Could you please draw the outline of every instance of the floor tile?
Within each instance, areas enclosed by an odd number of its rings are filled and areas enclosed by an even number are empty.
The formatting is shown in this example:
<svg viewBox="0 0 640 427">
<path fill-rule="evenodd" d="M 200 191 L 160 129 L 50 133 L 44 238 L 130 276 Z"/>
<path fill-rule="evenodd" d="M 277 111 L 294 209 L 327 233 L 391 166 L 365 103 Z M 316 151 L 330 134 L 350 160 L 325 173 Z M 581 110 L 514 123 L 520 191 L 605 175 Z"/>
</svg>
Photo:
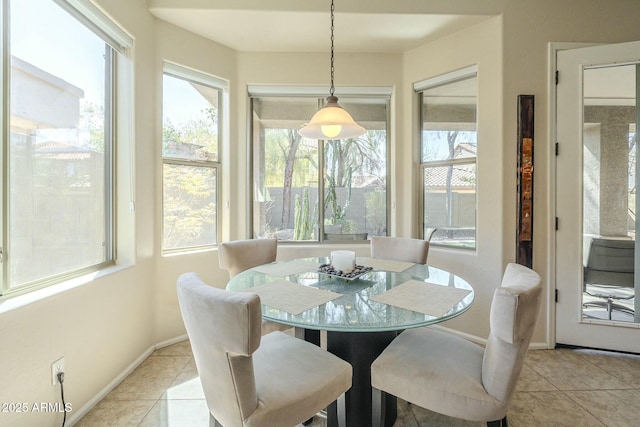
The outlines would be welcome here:
<svg viewBox="0 0 640 427">
<path fill-rule="evenodd" d="M 640 422 L 639 414 L 640 412 L 640 390 L 597 390 L 595 391 L 573 391 L 565 392 L 568 396 L 596 417 L 609 427 L 637 427 Z"/>
<path fill-rule="evenodd" d="M 537 350 L 528 352 L 526 358 L 527 365 L 546 380 L 560 390 L 583 390 L 606 389 L 618 389 L 631 388 L 631 386 L 590 362 L 586 360 L 574 351 L 569 349 L 558 349 L 554 350 Z"/>
<path fill-rule="evenodd" d="M 510 427 L 561 427 L 565 426 L 596 427 L 616 427 L 637 426 L 636 416 L 640 411 L 640 356 L 591 350 L 558 349 L 528 351 L 508 415 Z M 188 427 L 208 426 L 208 409 L 188 340 L 156 351 L 81 420 L 75 425 L 80 427 L 129 426 L 145 426 Z M 478 427 L 487 425 L 443 416 L 398 399 L 398 419 L 393 427 Z M 326 420 L 321 416 L 315 416 L 309 427 L 326 427 Z"/>
<path fill-rule="evenodd" d="M 193 357 L 191 357 L 187 364 L 184 367 L 181 372 L 181 374 L 191 374 L 197 376 L 198 374 L 197 368 Z"/>
<path fill-rule="evenodd" d="M 161 397 L 163 399 L 204 399 L 205 397 L 201 382 L 198 376 L 187 373 L 181 373 L 166 390 Z"/>
<path fill-rule="evenodd" d="M 516 391 L 557 391 L 558 389 L 531 368 L 526 364 L 523 367 L 523 368 L 517 383 L 516 387 Z"/>
<path fill-rule="evenodd" d="M 398 410 L 397 419 L 395 423 L 394 422 L 394 427 L 420 427 L 415 418 L 408 403 L 398 398 Z M 305 427 L 326 427 L 326 419 L 322 416 L 315 416 L 311 424 Z M 297 427 L 303 427 L 302 425 Z M 443 427 L 443 425 L 439 426 Z"/>
<path fill-rule="evenodd" d="M 149 357 L 134 370 L 130 376 L 142 378 L 165 378 L 170 377 L 175 378 L 185 367 L 191 359 L 191 355 L 166 357 L 167 356 L 152 356 Z"/>
<path fill-rule="evenodd" d="M 105 427 L 109 426 L 120 427 L 138 426 L 139 424 L 155 404 L 156 400 L 141 400 L 125 401 L 103 400 L 97 404 L 94 408 L 77 423 L 76 422 L 75 427 Z"/>
<path fill-rule="evenodd" d="M 164 400 L 160 399 L 153 407 L 139 425 L 141 427 L 209 427 L 209 413 L 205 399 L 173 400 Z"/>
<path fill-rule="evenodd" d="M 605 425 L 560 391 L 553 392 L 543 391 L 541 392 L 519 392 L 515 393 L 507 415 L 509 427 L 577 427 L 605 427 Z"/>
<path fill-rule="evenodd" d="M 192 352 L 189 340 L 185 340 L 178 343 L 161 348 L 153 352 L 152 356 L 191 356 Z"/>
<path fill-rule="evenodd" d="M 394 427 L 419 427 L 419 426 L 411 409 L 413 405 L 412 405 L 401 399 L 397 399 L 397 418 Z"/>
<path fill-rule="evenodd" d="M 159 399 L 167 389 L 190 361 L 191 356 L 175 356 L 171 357 L 161 356 L 150 356 L 111 392 L 104 399 L 111 400 Z"/>
<path fill-rule="evenodd" d="M 134 400 L 159 400 L 172 383 L 174 379 L 170 377 L 164 378 L 156 378 L 130 377 L 126 378 L 112 391 L 105 397 L 105 400 L 129 401 Z"/>
<path fill-rule="evenodd" d="M 588 350 L 575 350 L 575 352 L 586 360 L 602 369 L 606 370 L 608 373 L 635 388 L 640 388 L 640 355 L 636 355 L 620 353 L 613 353 L 597 350 Z"/>
</svg>

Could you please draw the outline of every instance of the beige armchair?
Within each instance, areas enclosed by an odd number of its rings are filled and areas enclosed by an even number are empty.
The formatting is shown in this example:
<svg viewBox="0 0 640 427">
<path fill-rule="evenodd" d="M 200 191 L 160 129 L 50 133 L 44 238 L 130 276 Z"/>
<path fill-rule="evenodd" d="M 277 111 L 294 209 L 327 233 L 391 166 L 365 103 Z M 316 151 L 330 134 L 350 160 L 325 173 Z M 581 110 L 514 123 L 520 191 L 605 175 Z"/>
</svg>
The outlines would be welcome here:
<svg viewBox="0 0 640 427">
<path fill-rule="evenodd" d="M 244 271 L 257 266 L 270 263 L 275 261 L 277 257 L 277 239 L 254 239 L 242 240 L 220 243 L 218 247 L 219 266 L 223 269 L 227 270 L 231 278 Z M 290 329 L 290 326 L 268 321 L 262 321 L 262 335 L 275 331 L 284 331 Z"/>
<path fill-rule="evenodd" d="M 537 318 L 541 296 L 540 276 L 529 268 L 516 264 L 508 264 L 500 286 L 495 290 L 490 312 L 490 334 L 485 348 L 452 334 L 430 328 L 419 328 L 405 331 L 396 338 L 371 365 L 371 377 L 373 392 L 373 426 L 378 427 L 386 392 L 419 406 L 445 415 L 472 421 L 485 421 L 488 426 L 507 427 L 506 415 L 516 383 L 519 377 Z"/>
<path fill-rule="evenodd" d="M 211 426 L 237 427 L 289 427 L 302 423 L 337 399 L 338 420 L 341 427 L 345 427 L 344 393 L 351 387 L 352 369 L 350 364 L 312 344 L 280 332 L 261 336 L 261 306 L 259 296 L 245 292 L 226 291 L 207 285 L 194 273 L 184 273 L 177 280 L 178 300 L 211 417 Z"/>
<path fill-rule="evenodd" d="M 410 238 L 375 236 L 371 236 L 371 257 L 375 258 L 409 262 L 426 265 L 429 247 L 429 242 L 426 240 Z"/>
</svg>

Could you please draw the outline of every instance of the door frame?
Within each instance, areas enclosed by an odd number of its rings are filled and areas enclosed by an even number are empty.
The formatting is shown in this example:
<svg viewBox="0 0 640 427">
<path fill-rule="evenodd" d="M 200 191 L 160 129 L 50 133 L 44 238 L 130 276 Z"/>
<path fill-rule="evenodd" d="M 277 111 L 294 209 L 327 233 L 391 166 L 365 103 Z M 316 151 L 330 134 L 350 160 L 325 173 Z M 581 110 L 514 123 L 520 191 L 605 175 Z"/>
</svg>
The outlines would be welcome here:
<svg viewBox="0 0 640 427">
<path fill-rule="evenodd" d="M 640 329 L 640 323 L 617 322 L 579 321 L 575 324 L 567 317 L 576 314 L 571 311 L 558 312 L 559 303 L 553 303 L 555 309 L 554 320 L 553 343 L 557 344 L 560 328 L 567 344 L 607 348 L 614 350 L 638 352 L 636 333 L 631 331 Z M 575 47 L 583 49 L 568 54 L 569 64 L 591 67 L 630 64 L 638 64 L 636 52 L 640 41 L 635 41 L 606 44 L 579 44 Z M 566 277 L 568 270 L 560 270 L 558 247 L 562 246 L 565 251 L 564 243 L 558 239 L 558 233 L 553 226 L 549 231 L 555 236 L 550 236 L 553 249 L 553 262 L 549 263 L 553 271 L 554 290 L 558 287 L 557 279 L 562 278 L 568 279 L 573 273 Z M 558 186 L 558 176 L 564 176 L 565 172 L 560 174 L 557 169 L 559 162 L 554 150 L 548 154 L 555 158 L 550 162 L 553 179 L 549 186 L 553 188 L 554 197 L 551 202 L 556 213 L 560 205 L 557 201 L 558 194 L 565 194 L 566 188 Z M 558 90 L 553 90 L 553 117 L 549 119 L 553 127 L 553 142 L 557 141 L 559 127 L 557 121 L 558 105 L 566 106 L 564 101 L 557 98 Z M 567 301 L 560 294 L 560 302 L 566 308 L 567 303 L 574 304 L 574 290 L 566 288 L 562 289 L 570 291 Z M 616 340 L 615 334 L 608 335 L 603 328 L 621 326 L 620 333 Z M 603 339 L 592 341 L 590 337 L 594 332 L 605 334 L 599 336 Z M 554 69 L 558 66 L 557 58 L 561 49 L 556 49 L 554 57 Z M 562 318 L 566 319 L 568 329 L 564 329 L 564 323 L 560 324 L 557 321 Z M 574 241 L 569 236 L 568 245 L 575 245 Z M 570 235 L 577 230 L 572 230 L 570 224 L 569 229 Z M 562 155 L 564 143 L 560 148 L 560 155 Z M 570 80 L 575 75 L 570 71 Z M 632 342 L 627 340 L 633 337 Z M 563 201 L 562 206 L 567 207 Z M 575 90 L 575 86 L 569 86 Z M 559 212 L 563 214 L 567 212 Z"/>
<path fill-rule="evenodd" d="M 556 258 L 557 237 L 555 220 L 557 216 L 556 204 L 557 190 L 556 174 L 557 166 L 557 159 L 555 147 L 557 142 L 557 88 L 556 84 L 557 56 L 559 51 L 600 45 L 601 43 L 555 42 L 550 42 L 548 48 L 548 61 L 549 65 L 547 87 L 548 101 L 547 118 L 549 125 L 547 129 L 547 140 L 550 145 L 547 151 L 547 161 L 549 166 L 547 170 L 548 194 L 547 199 L 548 237 L 547 264 L 548 268 L 547 285 L 547 342 L 549 348 L 554 348 L 556 344 Z"/>
</svg>

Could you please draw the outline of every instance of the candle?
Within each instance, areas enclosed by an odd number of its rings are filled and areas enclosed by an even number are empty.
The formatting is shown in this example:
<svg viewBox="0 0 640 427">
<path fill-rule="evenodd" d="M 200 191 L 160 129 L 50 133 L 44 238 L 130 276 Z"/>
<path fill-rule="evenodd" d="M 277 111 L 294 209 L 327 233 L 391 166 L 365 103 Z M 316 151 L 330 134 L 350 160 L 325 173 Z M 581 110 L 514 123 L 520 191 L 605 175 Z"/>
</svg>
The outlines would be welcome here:
<svg viewBox="0 0 640 427">
<path fill-rule="evenodd" d="M 330 257 L 332 267 L 336 270 L 345 273 L 350 273 L 355 267 L 355 252 L 351 251 L 340 250 L 338 251 L 332 251 Z"/>
</svg>

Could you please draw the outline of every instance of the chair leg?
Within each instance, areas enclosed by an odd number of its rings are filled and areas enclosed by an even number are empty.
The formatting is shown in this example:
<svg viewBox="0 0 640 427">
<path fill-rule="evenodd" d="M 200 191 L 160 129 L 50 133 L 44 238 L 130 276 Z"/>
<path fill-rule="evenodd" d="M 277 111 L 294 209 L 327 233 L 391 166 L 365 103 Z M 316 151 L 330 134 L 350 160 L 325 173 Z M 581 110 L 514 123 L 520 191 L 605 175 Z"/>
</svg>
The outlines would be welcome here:
<svg viewBox="0 0 640 427">
<path fill-rule="evenodd" d="M 504 418 L 500 420 L 496 420 L 487 422 L 487 427 L 508 427 L 506 414 Z"/>
<path fill-rule="evenodd" d="M 337 402 L 337 415 L 338 427 L 347 427 L 346 418 L 346 397 L 345 393 L 342 393 L 338 398 L 336 404 Z"/>
<path fill-rule="evenodd" d="M 386 394 L 380 390 L 372 386 L 372 427 L 383 427 L 384 424 L 386 403 Z"/>
</svg>

